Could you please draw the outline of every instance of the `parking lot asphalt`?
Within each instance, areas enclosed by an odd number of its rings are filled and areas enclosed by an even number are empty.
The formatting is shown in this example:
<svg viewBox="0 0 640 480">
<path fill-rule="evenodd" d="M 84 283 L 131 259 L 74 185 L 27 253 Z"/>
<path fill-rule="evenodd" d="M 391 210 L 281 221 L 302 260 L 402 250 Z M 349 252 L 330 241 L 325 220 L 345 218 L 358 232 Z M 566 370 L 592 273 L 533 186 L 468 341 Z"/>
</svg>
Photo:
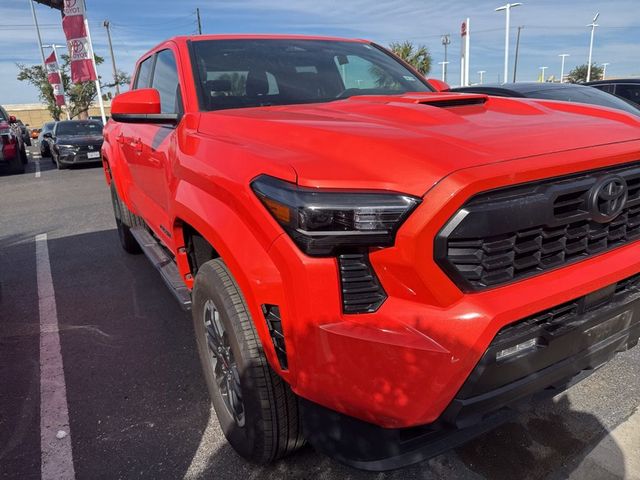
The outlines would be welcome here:
<svg viewBox="0 0 640 480">
<path fill-rule="evenodd" d="M 629 471 L 630 445 L 625 445 L 633 428 L 626 423 L 640 406 L 640 347 L 627 351 L 564 394 L 528 409 L 512 421 L 455 450 L 402 470 L 384 473 L 368 473 L 348 468 L 307 448 L 269 467 L 254 466 L 241 459 L 226 443 L 211 409 L 196 353 L 190 317 L 181 310 L 145 257 L 128 255 L 120 247 L 102 169 L 82 168 L 58 171 L 49 158 L 39 159 L 34 153 L 24 175 L 0 176 L 0 479 L 39 479 L 46 458 L 42 436 L 49 426 L 43 418 L 43 385 L 41 358 L 42 291 L 38 279 L 44 262 L 36 235 L 47 249 L 55 306 L 69 424 L 59 441 L 70 441 L 72 471 L 77 479 L 151 478 L 156 479 L 451 479 L 506 479 L 579 478 L 578 472 L 589 472 L 593 478 L 637 478 L 638 470 Z M 606 460 L 590 460 L 598 455 Z"/>
</svg>

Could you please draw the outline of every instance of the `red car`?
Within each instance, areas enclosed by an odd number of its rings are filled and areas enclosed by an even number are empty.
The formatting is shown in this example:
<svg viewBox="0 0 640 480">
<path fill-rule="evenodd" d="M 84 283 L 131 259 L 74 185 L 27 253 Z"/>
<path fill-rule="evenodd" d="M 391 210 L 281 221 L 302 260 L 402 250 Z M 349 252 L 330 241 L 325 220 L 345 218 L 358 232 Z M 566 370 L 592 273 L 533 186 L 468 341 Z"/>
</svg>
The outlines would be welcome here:
<svg viewBox="0 0 640 480">
<path fill-rule="evenodd" d="M 6 170 L 12 173 L 24 173 L 28 160 L 25 143 L 24 143 L 18 121 L 13 115 L 9 115 L 4 108 L 0 105 L 0 171 Z"/>
<path fill-rule="evenodd" d="M 130 91 L 115 97 L 102 151 L 120 239 L 126 252 L 146 252 L 184 308 L 191 308 L 203 370 L 220 424 L 231 445 L 245 458 L 266 463 L 297 449 L 306 439 L 319 450 L 355 467 L 378 470 L 400 467 L 441 452 L 498 423 L 515 403 L 558 392 L 638 341 L 640 333 L 640 120 L 626 113 L 578 104 L 435 92 L 415 70 L 379 46 L 367 41 L 316 37 L 237 35 L 172 38 L 141 57 Z"/>
</svg>

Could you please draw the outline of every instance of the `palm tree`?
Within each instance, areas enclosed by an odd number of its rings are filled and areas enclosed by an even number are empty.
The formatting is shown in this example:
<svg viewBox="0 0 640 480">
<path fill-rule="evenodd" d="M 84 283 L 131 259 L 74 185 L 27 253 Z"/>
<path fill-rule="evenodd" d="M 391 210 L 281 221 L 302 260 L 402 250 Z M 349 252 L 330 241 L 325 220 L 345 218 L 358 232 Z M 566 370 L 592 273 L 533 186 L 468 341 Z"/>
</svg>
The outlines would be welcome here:
<svg viewBox="0 0 640 480">
<path fill-rule="evenodd" d="M 415 46 L 409 40 L 401 43 L 395 42 L 391 43 L 390 46 L 391 51 L 403 60 L 410 64 L 422 74 L 426 76 L 430 72 L 432 61 L 431 55 L 427 47 L 423 45 Z"/>
</svg>

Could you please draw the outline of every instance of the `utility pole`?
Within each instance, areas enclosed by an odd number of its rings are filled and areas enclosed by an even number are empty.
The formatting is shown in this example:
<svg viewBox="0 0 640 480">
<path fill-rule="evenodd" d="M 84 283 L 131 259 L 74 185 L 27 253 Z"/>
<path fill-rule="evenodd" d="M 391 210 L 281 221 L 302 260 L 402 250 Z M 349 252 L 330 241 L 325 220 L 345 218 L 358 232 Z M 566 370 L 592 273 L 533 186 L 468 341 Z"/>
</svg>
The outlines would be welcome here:
<svg viewBox="0 0 640 480">
<path fill-rule="evenodd" d="M 597 21 L 599 17 L 600 13 L 598 11 L 594 17 L 591 24 L 587 25 L 587 27 L 591 27 L 590 45 L 589 52 L 588 65 L 587 76 L 586 81 L 589 82 L 591 77 L 592 61 L 592 54 L 593 50 L 594 38 L 595 28 L 598 26 Z"/>
<path fill-rule="evenodd" d="M 202 32 L 202 27 L 200 13 L 200 9 L 198 8 L 196 8 L 197 21 L 198 25 L 198 32 L 201 36 Z"/>
<path fill-rule="evenodd" d="M 515 83 L 516 82 L 517 70 L 518 61 L 519 57 L 519 53 L 520 37 L 523 26 L 518 26 L 517 37 L 515 55 L 514 66 L 513 79 L 513 83 Z"/>
<path fill-rule="evenodd" d="M 545 72 L 548 67 L 546 66 L 542 66 L 541 68 L 540 66 L 541 74 L 541 82 L 544 83 L 545 81 Z"/>
<path fill-rule="evenodd" d="M 112 45 L 112 40 L 110 30 L 110 23 L 107 18 L 103 23 L 107 33 L 108 41 L 112 62 L 112 66 L 116 95 L 119 95 L 120 93 L 117 75 L 117 70 L 115 58 Z"/>
<path fill-rule="evenodd" d="M 481 86 L 483 84 L 484 74 L 487 72 L 483 70 L 476 72 L 479 74 L 480 80 L 479 82 Z"/>
<path fill-rule="evenodd" d="M 610 63 L 604 63 L 602 64 L 603 68 L 602 80 L 605 80 L 606 78 L 606 70 L 608 65 L 610 65 Z"/>
<path fill-rule="evenodd" d="M 509 51 L 509 46 L 510 14 L 511 8 L 517 7 L 522 5 L 522 3 L 507 3 L 506 5 L 496 8 L 495 11 L 505 11 L 505 44 L 504 67 L 504 74 L 503 76 L 505 84 L 508 80 L 508 73 Z"/>
<path fill-rule="evenodd" d="M 43 68 L 46 70 L 45 63 L 45 58 L 44 53 L 41 36 L 34 5 L 32 0 L 28 0 L 31 8 L 33 20 L 36 30 L 39 49 L 41 56 Z"/>
<path fill-rule="evenodd" d="M 451 43 L 450 34 L 446 34 L 441 37 L 442 46 L 443 44 L 444 48 L 444 52 L 443 73 L 443 77 L 442 79 L 445 83 L 447 80 L 447 66 L 449 62 L 448 63 L 447 53 L 448 45 Z"/>
<path fill-rule="evenodd" d="M 561 57 L 561 68 L 560 83 L 564 83 L 564 79 L 565 61 L 566 57 L 571 56 L 568 54 L 560 54 L 559 57 Z"/>
</svg>

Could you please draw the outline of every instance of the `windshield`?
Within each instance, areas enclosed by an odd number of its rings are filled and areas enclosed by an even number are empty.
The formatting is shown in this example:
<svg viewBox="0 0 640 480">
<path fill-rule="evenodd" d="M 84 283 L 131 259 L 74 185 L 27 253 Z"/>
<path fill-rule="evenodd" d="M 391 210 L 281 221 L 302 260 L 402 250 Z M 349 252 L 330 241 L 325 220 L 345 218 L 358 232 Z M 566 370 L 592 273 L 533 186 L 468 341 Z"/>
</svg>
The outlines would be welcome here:
<svg viewBox="0 0 640 480">
<path fill-rule="evenodd" d="M 527 96 L 536 98 L 574 102 L 591 104 L 606 107 L 623 110 L 634 115 L 640 115 L 640 110 L 628 102 L 614 95 L 602 91 L 592 87 L 571 87 L 567 88 L 547 89 L 527 93 Z"/>
<path fill-rule="evenodd" d="M 79 136 L 100 135 L 102 134 L 103 126 L 101 122 L 93 121 L 64 121 L 58 123 L 56 127 L 56 136 Z"/>
<path fill-rule="evenodd" d="M 193 42 L 193 64 L 197 66 L 202 109 L 206 110 L 333 101 L 355 95 L 392 94 L 432 91 L 423 78 L 419 77 L 387 53 L 371 44 L 356 42 L 317 40 L 250 39 L 235 40 L 206 40 Z"/>
</svg>

